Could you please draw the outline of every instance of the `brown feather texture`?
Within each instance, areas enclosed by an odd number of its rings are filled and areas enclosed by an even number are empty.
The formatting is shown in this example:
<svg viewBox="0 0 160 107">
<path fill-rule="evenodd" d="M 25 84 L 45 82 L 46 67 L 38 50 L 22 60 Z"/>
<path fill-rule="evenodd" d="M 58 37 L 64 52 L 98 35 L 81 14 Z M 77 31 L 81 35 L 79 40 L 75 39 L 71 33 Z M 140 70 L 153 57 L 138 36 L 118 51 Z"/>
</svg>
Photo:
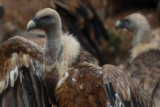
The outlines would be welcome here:
<svg viewBox="0 0 160 107">
<path fill-rule="evenodd" d="M 160 103 L 159 104 L 160 94 L 160 51 L 156 50 L 153 49 L 148 52 L 144 52 L 144 53 L 136 57 L 132 62 L 128 62 L 125 66 L 124 70 L 130 77 L 134 78 L 137 83 L 143 86 L 144 89 L 147 90 L 152 97 L 153 100 L 156 107 L 159 107 Z"/>
<path fill-rule="evenodd" d="M 148 94 L 144 90 L 140 88 L 136 85 L 130 86 L 126 82 L 130 83 L 130 79 L 125 78 L 129 81 L 124 81 L 119 84 L 124 84 L 130 88 L 133 88 L 130 95 L 123 93 L 124 98 L 121 93 L 112 93 L 112 91 L 121 90 L 119 86 L 111 89 L 109 93 L 105 93 L 105 89 L 103 84 L 102 73 L 108 71 L 103 71 L 102 69 L 91 55 L 82 49 L 79 43 L 75 38 L 68 34 L 63 34 L 62 30 L 62 25 L 61 20 L 59 15 L 56 11 L 52 9 L 47 8 L 43 9 L 36 13 L 35 18 L 30 21 L 27 26 L 28 30 L 39 28 L 44 29 L 46 33 L 46 41 L 43 54 L 44 68 L 44 80 L 47 90 L 51 104 L 55 104 L 61 107 L 70 107 L 74 106 L 78 107 L 83 106 L 89 107 L 88 106 L 98 107 L 111 106 L 119 106 L 123 102 L 125 106 L 127 105 L 124 103 L 126 100 L 130 101 L 128 105 L 135 106 L 139 105 L 140 106 L 152 106 L 151 100 Z M 136 98 L 133 95 L 133 99 L 125 99 L 134 94 L 136 89 L 139 93 Z M 117 103 L 109 103 L 111 102 L 107 96 L 117 96 L 117 100 L 113 99 L 112 101 Z M 120 72 L 118 78 L 124 78 Z M 117 79 L 110 75 L 108 76 L 112 79 Z M 111 85 L 115 84 L 114 81 Z M 129 90 L 124 88 L 123 88 L 125 90 Z M 142 93 L 139 91 L 141 89 Z"/>
<path fill-rule="evenodd" d="M 0 75 L 0 107 L 14 107 L 12 106 L 19 107 L 34 107 L 32 106 L 41 107 L 49 107 L 50 105 L 48 100 L 48 96 L 46 92 L 46 87 L 45 89 L 44 83 L 42 79 L 43 75 L 43 66 L 41 62 L 43 62 L 42 55 L 42 47 L 41 47 L 30 41 L 22 37 L 15 36 L 2 44 L 0 47 L 0 70 L 1 68 Z"/>
<path fill-rule="evenodd" d="M 31 59 L 29 55 L 31 55 L 37 60 L 41 63 L 43 62 L 42 55 L 42 48 L 34 43 L 22 37 L 16 36 L 12 38 L 7 41 L 1 45 L 0 52 L 1 50 L 0 56 L 4 56 L 0 58 L 0 64 L 1 68 L 3 68 L 1 72 L 2 74 L 0 80 L 1 80 L 5 79 L 3 77 L 7 75 L 8 73 L 9 72 L 16 67 L 15 69 L 22 67 L 22 66 L 29 67 L 30 62 L 33 62 L 29 60 Z M 12 53 L 13 52 L 15 53 Z"/>
<path fill-rule="evenodd" d="M 147 90 L 152 97 L 155 107 L 159 107 L 160 105 L 159 101 L 160 97 L 160 38 L 160 31 L 159 29 L 153 30 L 150 29 L 150 26 L 147 20 L 143 15 L 136 13 L 134 13 L 121 20 L 122 24 L 118 24 L 123 28 L 133 31 L 134 35 L 133 43 L 135 43 L 131 51 L 131 60 L 130 60 L 126 63 L 124 67 L 124 71 L 146 90 Z"/>
<path fill-rule="evenodd" d="M 106 87 L 106 92 L 116 93 L 115 96 L 108 96 L 112 102 L 112 104 L 115 99 L 115 103 L 116 107 L 123 106 L 128 106 L 126 107 L 135 106 L 137 107 L 142 106 L 151 106 L 151 104 L 150 99 L 149 94 L 142 90 L 141 91 L 141 86 L 139 86 L 137 87 L 137 83 L 133 80 L 123 71 L 117 67 L 116 67 L 112 65 L 105 65 L 103 68 L 103 81 L 107 88 Z M 141 102 L 140 103 L 136 103 L 139 102 L 139 101 L 141 100 Z M 146 102 L 150 102 L 150 103 L 146 104 Z M 113 87 L 114 91 L 112 89 Z M 137 88 L 135 89 L 136 86 Z M 120 95 L 122 96 L 119 96 Z"/>
<path fill-rule="evenodd" d="M 27 29 L 28 31 L 32 29 L 41 28 L 46 32 L 44 50 L 37 45 L 28 40 L 21 37 L 15 37 L 3 43 L 1 47 L 5 47 L 5 49 L 9 49 L 10 46 L 12 48 L 4 53 L 9 53 L 20 52 L 27 55 L 23 63 L 23 65 L 29 68 L 28 65 L 30 59 L 38 63 L 39 67 L 43 67 L 44 73 L 43 80 L 45 84 L 48 95 L 48 98 L 52 106 L 67 107 L 82 107 L 82 106 L 86 107 L 90 106 L 95 107 L 106 107 L 114 106 L 112 107 L 127 106 L 135 107 L 139 106 L 152 107 L 152 102 L 150 97 L 148 93 L 141 88 L 129 77 L 125 74 L 118 68 L 114 66 L 109 65 L 105 65 L 103 68 L 98 65 L 96 61 L 92 56 L 92 55 L 85 51 L 81 46 L 77 39 L 70 34 L 63 33 L 61 19 L 58 13 L 54 10 L 49 8 L 45 8 L 37 12 L 34 18 L 28 22 Z M 12 72 L 6 72 L 2 71 L 1 74 L 3 74 L 1 81 L 3 81 L 7 78 L 7 74 Z M 38 68 L 35 68 L 36 72 L 34 73 L 38 73 Z M 25 98 L 28 99 L 27 93 L 26 93 Z M 6 59 L 9 59 L 9 57 L 4 59 L 4 63 Z M 43 66 L 39 65 L 43 62 Z M 27 91 L 31 88 L 27 88 L 26 91 Z M 15 60 L 14 63 L 18 64 Z M 22 58 L 18 58 L 19 60 Z M 27 79 L 30 80 L 30 78 Z"/>
</svg>

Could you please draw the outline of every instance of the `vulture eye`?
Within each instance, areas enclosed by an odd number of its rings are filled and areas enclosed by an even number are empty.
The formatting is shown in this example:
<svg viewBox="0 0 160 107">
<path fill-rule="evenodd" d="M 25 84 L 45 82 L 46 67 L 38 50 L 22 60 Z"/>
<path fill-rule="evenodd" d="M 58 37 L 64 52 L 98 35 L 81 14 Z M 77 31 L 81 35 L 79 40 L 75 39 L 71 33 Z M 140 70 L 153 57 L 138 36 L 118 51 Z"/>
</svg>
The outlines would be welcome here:
<svg viewBox="0 0 160 107">
<path fill-rule="evenodd" d="M 126 19 L 124 19 L 123 22 L 125 24 L 129 24 L 130 22 L 130 20 Z"/>
<path fill-rule="evenodd" d="M 47 20 L 51 17 L 49 16 L 45 16 L 40 19 L 42 20 Z"/>
</svg>

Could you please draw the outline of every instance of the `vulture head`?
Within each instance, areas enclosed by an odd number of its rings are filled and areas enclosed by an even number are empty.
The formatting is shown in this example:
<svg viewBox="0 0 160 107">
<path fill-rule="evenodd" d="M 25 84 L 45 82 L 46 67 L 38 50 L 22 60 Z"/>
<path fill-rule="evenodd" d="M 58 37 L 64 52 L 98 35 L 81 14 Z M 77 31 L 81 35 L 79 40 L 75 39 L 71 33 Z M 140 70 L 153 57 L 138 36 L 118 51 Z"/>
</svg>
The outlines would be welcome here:
<svg viewBox="0 0 160 107">
<path fill-rule="evenodd" d="M 61 19 L 58 13 L 54 10 L 50 8 L 46 8 L 44 9 L 43 9 L 37 12 L 35 16 L 32 20 L 30 20 L 27 26 L 27 30 L 29 31 L 33 29 L 39 28 L 44 30 L 47 32 L 45 33 L 52 31 L 50 30 L 55 30 L 59 28 L 60 30 L 61 28 L 62 23 L 61 25 Z"/>
<path fill-rule="evenodd" d="M 62 43 L 62 35 L 63 35 L 61 19 L 57 11 L 50 8 L 45 8 L 41 10 L 40 10 L 36 13 L 34 18 L 28 22 L 27 26 L 27 30 L 30 31 L 30 30 L 39 28 L 45 31 L 46 35 L 45 40 L 44 53 L 43 51 L 44 62 L 48 64 L 49 65 L 51 65 L 58 60 L 61 54 L 63 48 Z"/>
<path fill-rule="evenodd" d="M 120 28 L 125 28 L 134 32 L 135 32 L 144 27 L 147 28 L 151 29 L 150 28 L 150 26 L 147 19 L 141 14 L 137 13 L 134 13 L 128 16 L 123 19 L 118 20 L 116 23 L 116 27 L 117 29 Z"/>
<path fill-rule="evenodd" d="M 141 14 L 137 13 L 134 13 L 128 16 L 123 19 L 121 19 L 116 22 L 116 26 L 115 26 L 117 30 L 119 28 L 126 29 L 133 32 L 134 34 L 133 44 L 132 44 L 133 46 L 137 45 L 141 42 L 145 42 L 145 41 L 149 40 L 149 38 L 151 31 L 149 23 L 147 19 Z"/>
</svg>

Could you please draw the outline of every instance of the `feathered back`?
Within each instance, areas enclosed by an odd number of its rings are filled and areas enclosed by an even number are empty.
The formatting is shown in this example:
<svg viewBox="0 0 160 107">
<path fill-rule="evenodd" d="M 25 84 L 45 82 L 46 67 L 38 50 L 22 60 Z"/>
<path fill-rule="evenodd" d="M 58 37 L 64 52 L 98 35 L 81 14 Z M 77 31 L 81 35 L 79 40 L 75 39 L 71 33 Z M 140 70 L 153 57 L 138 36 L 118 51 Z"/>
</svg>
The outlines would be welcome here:
<svg viewBox="0 0 160 107">
<path fill-rule="evenodd" d="M 127 74 L 131 77 L 140 85 L 142 85 L 143 88 L 148 91 L 150 95 L 151 95 L 153 100 L 156 107 L 159 107 L 160 103 L 156 100 L 160 99 L 160 92 L 159 94 L 160 86 L 160 74 L 160 50 L 150 49 L 152 50 L 150 50 L 139 55 L 133 60 L 132 61 L 127 63 L 124 68 Z"/>
</svg>

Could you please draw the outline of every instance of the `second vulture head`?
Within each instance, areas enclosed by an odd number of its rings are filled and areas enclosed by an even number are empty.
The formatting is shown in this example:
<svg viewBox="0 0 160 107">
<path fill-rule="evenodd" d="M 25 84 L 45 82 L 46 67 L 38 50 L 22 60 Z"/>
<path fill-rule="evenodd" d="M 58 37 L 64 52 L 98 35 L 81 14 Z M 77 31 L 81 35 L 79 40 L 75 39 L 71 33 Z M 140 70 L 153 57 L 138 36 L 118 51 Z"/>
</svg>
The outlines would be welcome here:
<svg viewBox="0 0 160 107">
<path fill-rule="evenodd" d="M 138 32 L 140 30 L 138 29 L 147 28 L 147 29 L 151 27 L 150 26 L 146 18 L 141 14 L 137 13 L 134 13 L 128 16 L 123 19 L 121 19 L 116 22 L 116 26 L 115 27 L 116 29 L 120 28 L 129 30 L 134 32 Z"/>
</svg>

